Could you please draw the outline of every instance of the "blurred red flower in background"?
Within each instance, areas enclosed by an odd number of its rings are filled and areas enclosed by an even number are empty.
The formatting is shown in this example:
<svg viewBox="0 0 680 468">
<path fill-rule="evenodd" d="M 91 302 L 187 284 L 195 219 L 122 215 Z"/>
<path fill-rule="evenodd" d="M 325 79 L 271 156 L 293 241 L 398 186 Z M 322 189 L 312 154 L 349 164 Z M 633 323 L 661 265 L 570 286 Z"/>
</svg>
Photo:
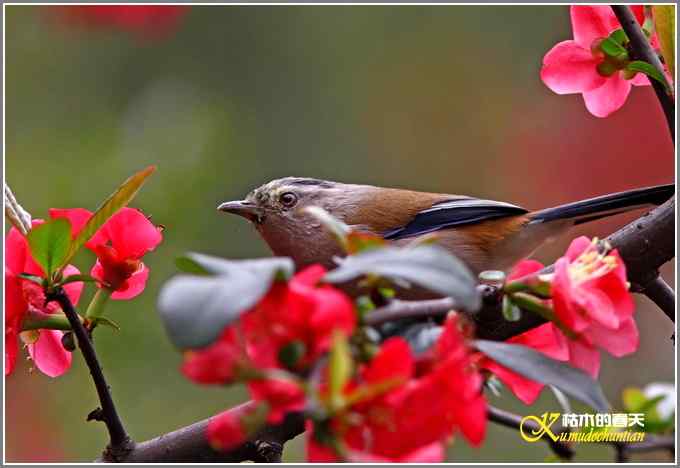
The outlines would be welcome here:
<svg viewBox="0 0 680 468">
<path fill-rule="evenodd" d="M 433 347 L 424 355 L 416 359 L 412 354 L 407 342 L 399 337 L 390 338 L 382 344 L 380 351 L 367 365 L 360 369 L 358 378 L 347 385 L 346 398 L 354 404 L 335 415 L 328 423 L 347 451 L 346 458 L 350 461 L 436 462 L 443 460 L 445 441 L 456 431 L 460 431 L 469 442 L 477 446 L 484 437 L 486 421 L 486 402 L 482 394 L 482 376 L 477 372 L 457 315 L 453 314 L 447 319 L 442 333 Z M 313 426 L 309 433 L 307 458 L 313 462 L 330 462 L 339 460 L 339 456 L 333 448 L 318 439 L 324 430 Z"/>
<path fill-rule="evenodd" d="M 45 306 L 45 296 L 41 286 L 17 275 L 24 273 L 45 277 L 44 272 L 31 256 L 27 240 L 16 228 L 12 227 L 5 240 L 5 375 L 9 375 L 14 369 L 18 352 L 18 342 L 23 320 L 30 314 L 37 317 L 61 311 L 57 303 L 51 302 Z M 65 350 L 61 341 L 64 332 L 57 330 L 42 329 L 26 332 L 23 336 L 27 344 L 27 350 L 37 368 L 50 377 L 60 376 L 70 368 L 72 357 L 71 353 Z M 63 286 L 66 293 L 73 304 L 77 304 L 83 288 L 83 282 L 74 282 Z M 79 274 L 78 269 L 69 264 L 64 270 L 64 276 Z M 33 227 L 42 224 L 43 220 L 33 220 Z"/>
<path fill-rule="evenodd" d="M 50 7 L 50 11 L 54 13 L 55 17 L 64 23 L 95 28 L 109 28 L 123 30 L 145 38 L 157 38 L 165 36 L 175 30 L 190 7 L 181 5 L 65 5 Z"/>
<path fill-rule="evenodd" d="M 639 86 L 651 84 L 644 74 L 637 74 L 631 79 L 626 79 L 622 69 L 625 63 L 610 63 L 605 60 L 605 55 L 597 49 L 597 42 L 609 36 L 613 31 L 621 28 L 612 10 L 607 4 L 603 6 L 571 6 L 570 12 L 574 39 L 558 43 L 544 56 L 540 79 L 553 91 L 558 94 L 582 93 L 586 106 L 590 113 L 598 117 L 605 117 L 617 110 L 624 104 L 631 90 L 631 84 Z M 643 6 L 630 7 L 641 24 L 644 20 Z"/>
</svg>

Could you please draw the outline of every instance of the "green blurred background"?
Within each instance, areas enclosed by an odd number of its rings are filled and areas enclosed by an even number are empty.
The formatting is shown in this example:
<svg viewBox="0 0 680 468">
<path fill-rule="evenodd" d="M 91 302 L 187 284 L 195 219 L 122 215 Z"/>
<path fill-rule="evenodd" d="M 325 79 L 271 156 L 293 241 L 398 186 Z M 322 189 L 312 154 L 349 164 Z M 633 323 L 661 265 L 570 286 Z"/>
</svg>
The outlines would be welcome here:
<svg viewBox="0 0 680 468">
<path fill-rule="evenodd" d="M 555 96 L 541 82 L 538 75 L 542 57 L 555 43 L 572 37 L 567 6 L 538 7 L 368 6 L 237 6 L 191 7 L 174 30 L 156 38 L 105 27 L 88 27 L 59 21 L 47 6 L 7 6 L 6 17 L 6 178 L 21 203 L 36 217 L 45 217 L 49 207 L 84 207 L 92 209 L 131 173 L 151 163 L 159 169 L 133 203 L 166 227 L 163 244 L 145 259 L 152 272 L 145 292 L 133 301 L 111 303 L 106 313 L 122 327 L 120 333 L 106 327 L 96 332 L 96 344 L 122 417 L 134 439 L 141 441 L 209 416 L 246 398 L 242 388 L 199 387 L 179 374 L 180 354 L 170 345 L 156 313 L 155 298 L 162 283 L 174 273 L 173 257 L 190 250 L 234 258 L 269 255 L 266 246 L 245 221 L 216 212 L 218 202 L 243 196 L 251 188 L 278 176 L 296 175 L 497 198 L 535 209 L 607 192 L 673 181 L 674 152 L 651 88 L 635 88 L 623 109 L 605 120 L 588 115 L 580 96 Z M 81 357 L 75 355 L 72 369 L 62 378 L 49 379 L 22 360 L 6 386 L 6 456 L 8 461 L 89 461 L 97 457 L 107 440 L 103 424 L 84 421 L 98 401 Z M 639 353 L 621 360 L 603 358 L 602 382 L 610 401 L 619 406 L 621 389 L 657 381 L 674 382 L 674 354 L 669 321 L 645 299 L 637 298 L 641 344 Z M 550 453 L 544 444 L 525 444 L 514 430 L 490 426 L 484 446 L 473 450 L 460 439 L 452 445 L 450 461 L 543 461 Z M 524 414 L 560 409 L 547 390 L 535 408 L 524 408 L 509 394 L 491 398 L 494 404 Z M 613 461 L 611 448 L 579 445 L 577 461 Z M 575 232 L 603 236 L 632 218 L 624 216 L 586 226 Z M 538 258 L 549 262 L 562 252 L 570 239 L 563 239 L 539 251 Z M 285 460 L 303 460 L 305 444 L 300 436 L 286 447 Z M 75 264 L 88 272 L 95 257 L 84 251 Z M 648 454 L 637 460 L 667 461 L 666 454 Z M 94 291 L 88 286 L 80 303 L 85 305 Z M 668 264 L 663 273 L 674 285 L 673 271 Z"/>
</svg>

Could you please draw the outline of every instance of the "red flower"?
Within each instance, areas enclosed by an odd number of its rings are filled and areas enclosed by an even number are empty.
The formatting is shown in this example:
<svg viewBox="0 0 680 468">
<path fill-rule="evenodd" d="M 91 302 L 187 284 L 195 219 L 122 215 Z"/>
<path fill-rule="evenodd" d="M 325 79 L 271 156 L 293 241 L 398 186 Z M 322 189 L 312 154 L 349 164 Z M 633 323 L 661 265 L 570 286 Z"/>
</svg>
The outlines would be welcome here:
<svg viewBox="0 0 680 468">
<path fill-rule="evenodd" d="M 443 332 L 433 350 L 416 364 L 407 343 L 401 338 L 392 338 L 383 343 L 380 351 L 370 363 L 361 369 L 359 378 L 348 385 L 346 392 L 348 400 L 362 392 L 369 396 L 357 400 L 350 408 L 336 415 L 330 422 L 330 427 L 346 449 L 346 457 L 351 461 L 436 462 L 444 458 L 444 442 L 459 429 L 472 444 L 478 445 L 484 437 L 486 418 L 486 403 L 481 392 L 482 378 L 473 366 L 472 357 L 461 334 L 457 317 L 452 315 L 447 321 Z M 317 440 L 318 435 L 311 430 L 308 442 L 308 460 L 319 462 L 339 461 L 333 448 Z M 383 386 L 383 392 L 375 391 Z"/>
<path fill-rule="evenodd" d="M 248 359 L 239 339 L 239 332 L 236 327 L 227 327 L 219 339 L 208 347 L 195 351 L 185 351 L 182 373 L 192 381 L 203 384 L 222 384 L 233 381 L 237 376 L 240 368 L 247 368 L 250 364 Z"/>
<path fill-rule="evenodd" d="M 591 348 L 598 347 L 603 348 L 615 357 L 620 357 L 638 350 L 639 338 L 637 327 L 633 318 L 634 303 L 628 288 L 625 266 L 617 251 L 613 250 L 605 255 L 599 252 L 595 241 L 591 242 L 585 237 L 579 237 L 572 242 L 564 257 L 557 259 L 552 287 L 554 309 L 557 317 L 580 336 L 584 346 L 580 349 L 572 349 L 572 360 L 577 366 L 594 353 Z M 592 374 L 597 375 L 597 369 L 591 365 L 587 370 Z"/>
<path fill-rule="evenodd" d="M 523 345 L 542 353 L 556 360 L 569 361 L 569 347 L 566 339 L 560 330 L 551 323 L 546 323 L 540 326 L 506 340 L 507 343 Z M 478 366 L 488 370 L 504 383 L 515 396 L 526 404 L 531 404 L 536 400 L 543 388 L 543 384 L 530 380 L 486 357 L 481 357 Z M 507 277 L 508 281 L 516 280 L 533 274 L 545 268 L 541 263 L 534 260 L 523 260 L 516 265 Z"/>
<path fill-rule="evenodd" d="M 17 229 L 11 228 L 5 241 L 5 374 L 9 375 L 14 369 L 18 352 L 18 341 L 23 321 L 28 314 L 36 316 L 62 311 L 54 301 L 45 306 L 45 297 L 41 287 L 33 282 L 19 277 L 22 272 L 45 277 L 44 273 L 31 256 L 27 240 Z M 63 331 L 43 329 L 22 335 L 28 341 L 27 350 L 38 369 L 50 377 L 57 377 L 67 371 L 71 364 L 71 353 L 65 350 L 61 342 Z M 83 282 L 68 283 L 64 288 L 72 303 L 77 304 L 83 288 Z M 69 265 L 63 270 L 66 276 L 80 273 L 74 266 Z M 42 220 L 33 220 L 33 226 L 41 224 Z"/>
<path fill-rule="evenodd" d="M 162 239 L 162 235 L 159 229 L 155 226 L 138 210 L 126 207 L 121 209 L 110 218 L 94 235 L 85 245 L 97 255 L 98 259 L 90 273 L 94 277 L 108 284 L 113 291 L 112 299 L 130 299 L 137 296 L 144 290 L 150 269 L 140 260 L 146 253 L 155 249 Z M 93 214 L 89 211 L 81 208 L 74 209 L 50 209 L 49 213 L 52 218 L 68 218 L 72 225 L 72 234 L 74 238 Z"/>
<path fill-rule="evenodd" d="M 217 450 L 229 450 L 241 444 L 247 439 L 248 435 L 246 420 L 257 408 L 251 401 L 223 412 L 211 418 L 206 429 L 206 435 L 211 446 Z"/>
<path fill-rule="evenodd" d="M 75 6 L 64 6 L 52 7 L 51 11 L 56 12 L 58 18 L 67 23 L 82 25 L 98 28 L 112 28 L 130 32 L 144 37 L 160 37 L 166 35 L 176 29 L 181 19 L 188 12 L 188 6 L 172 5 L 77 5 Z"/>
<path fill-rule="evenodd" d="M 605 62 L 605 55 L 600 51 L 596 50 L 598 41 L 606 37 L 620 26 L 610 6 L 591 6 L 579 5 L 570 7 L 572 27 L 574 39 L 558 43 L 544 56 L 540 79 L 553 91 L 558 94 L 582 93 L 587 109 L 596 117 L 605 117 L 617 110 L 624 104 L 632 85 L 650 85 L 646 75 L 638 74 L 632 79 L 625 79 L 623 69 L 626 64 L 624 60 L 617 64 L 611 61 Z M 630 7 L 641 24 L 644 19 L 643 6 Z"/>
<path fill-rule="evenodd" d="M 286 413 L 304 409 L 305 401 L 305 394 L 303 388 L 295 381 L 288 379 L 282 379 L 271 378 L 267 379 L 253 379 L 248 382 L 248 389 L 253 400 L 260 402 L 266 402 L 269 406 L 267 421 L 272 424 L 280 423 L 283 419 Z"/>
<path fill-rule="evenodd" d="M 521 345 L 531 348 L 556 360 L 563 361 L 569 361 L 569 347 L 566 339 L 560 330 L 551 323 L 546 323 L 505 341 L 508 343 Z M 479 368 L 485 368 L 501 380 L 517 398 L 526 404 L 531 404 L 536 400 L 543 388 L 543 384 L 530 380 L 488 358 L 484 357 L 479 363 Z"/>
</svg>

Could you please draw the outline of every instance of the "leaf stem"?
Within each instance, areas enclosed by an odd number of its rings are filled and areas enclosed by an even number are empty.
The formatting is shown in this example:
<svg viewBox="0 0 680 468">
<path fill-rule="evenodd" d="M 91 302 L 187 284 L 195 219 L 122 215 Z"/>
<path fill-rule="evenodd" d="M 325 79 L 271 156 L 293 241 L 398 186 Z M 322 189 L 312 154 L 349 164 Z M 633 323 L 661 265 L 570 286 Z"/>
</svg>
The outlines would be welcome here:
<svg viewBox="0 0 680 468">
<path fill-rule="evenodd" d="M 71 325 L 67 317 L 64 314 L 56 313 L 54 314 L 28 315 L 24 320 L 22 324 L 22 331 L 41 329 L 66 330 L 72 330 Z"/>
<path fill-rule="evenodd" d="M 108 302 L 112 293 L 110 289 L 103 287 L 96 292 L 87 308 L 85 316 L 89 319 L 96 319 L 102 316 L 106 305 Z"/>
</svg>

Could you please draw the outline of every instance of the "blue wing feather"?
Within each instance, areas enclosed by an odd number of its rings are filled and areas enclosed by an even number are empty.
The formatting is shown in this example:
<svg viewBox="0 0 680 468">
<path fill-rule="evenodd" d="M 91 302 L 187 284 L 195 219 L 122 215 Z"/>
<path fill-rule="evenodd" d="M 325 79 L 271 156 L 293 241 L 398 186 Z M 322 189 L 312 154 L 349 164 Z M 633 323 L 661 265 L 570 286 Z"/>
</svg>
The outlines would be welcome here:
<svg viewBox="0 0 680 468">
<path fill-rule="evenodd" d="M 505 217 L 514 216 L 528 213 L 528 210 L 518 206 L 502 202 L 472 198 L 461 198 L 440 202 L 425 210 L 421 211 L 406 225 L 389 231 L 382 236 L 386 239 L 393 240 L 416 236 L 447 228 L 475 224 L 483 221 Z"/>
</svg>

